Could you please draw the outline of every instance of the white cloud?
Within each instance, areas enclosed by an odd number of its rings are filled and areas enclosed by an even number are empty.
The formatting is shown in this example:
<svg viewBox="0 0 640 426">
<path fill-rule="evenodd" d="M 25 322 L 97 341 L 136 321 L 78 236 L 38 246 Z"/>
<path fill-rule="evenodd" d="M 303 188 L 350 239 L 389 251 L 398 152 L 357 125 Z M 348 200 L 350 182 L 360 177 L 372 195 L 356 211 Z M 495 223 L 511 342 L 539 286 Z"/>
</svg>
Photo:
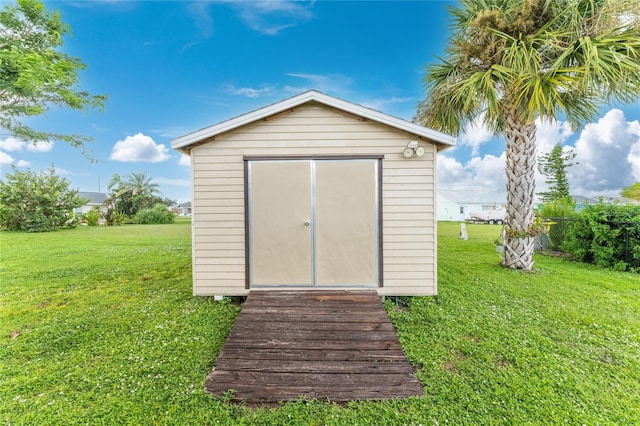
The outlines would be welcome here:
<svg viewBox="0 0 640 426">
<path fill-rule="evenodd" d="M 399 97 L 393 96 L 389 98 L 374 99 L 360 103 L 364 106 L 377 110 L 381 110 L 385 107 L 389 105 L 405 103 L 411 101 L 415 101 L 415 98 L 411 97 Z"/>
<path fill-rule="evenodd" d="M 228 94 L 244 96 L 250 98 L 256 98 L 261 96 L 265 96 L 272 95 L 276 91 L 275 87 L 267 84 L 262 85 L 258 88 L 240 87 L 236 87 L 231 84 L 227 84 L 224 91 Z"/>
<path fill-rule="evenodd" d="M 536 126 L 536 139 L 538 154 L 550 152 L 556 144 L 562 144 L 574 133 L 569 123 L 555 120 L 543 121 L 537 118 L 535 122 Z"/>
<path fill-rule="evenodd" d="M 155 177 L 154 182 L 161 185 L 173 186 L 184 187 L 190 187 L 192 182 L 188 179 L 177 179 L 165 178 L 159 177 L 161 178 L 156 178 Z"/>
<path fill-rule="evenodd" d="M 582 131 L 574 149 L 577 155 L 575 159 L 579 164 L 569 168 L 567 173 L 573 193 L 587 196 L 608 195 L 617 196 L 622 188 L 640 180 L 640 124 L 637 120 L 627 121 L 622 111 L 618 109 L 613 109 L 608 112 L 595 123 L 588 124 Z"/>
<path fill-rule="evenodd" d="M 67 169 L 56 167 L 55 168 L 56 174 L 63 176 L 89 176 L 88 174 L 84 173 L 79 173 L 71 171 Z"/>
<path fill-rule="evenodd" d="M 5 139 L 0 139 L 0 149 L 11 152 L 16 151 L 21 151 L 25 144 L 26 143 L 22 141 L 13 137 L 9 137 Z"/>
<path fill-rule="evenodd" d="M 631 147 L 629 154 L 627 158 L 632 167 L 632 174 L 635 181 L 640 182 L 640 140 L 636 141 Z"/>
<path fill-rule="evenodd" d="M 314 16 L 311 10 L 314 3 L 313 1 L 301 1 L 281 0 L 279 1 L 267 0 L 265 1 L 228 1 L 238 12 L 240 17 L 249 28 L 260 33 L 268 35 L 276 35 L 283 30 L 311 20 Z"/>
<path fill-rule="evenodd" d="M 481 144 L 488 142 L 493 139 L 494 135 L 492 131 L 483 124 L 484 115 L 481 115 L 472 122 L 466 125 L 460 134 L 458 140 L 460 144 L 470 146 L 472 149 L 472 155 L 477 156 L 479 153 L 479 148 Z"/>
<path fill-rule="evenodd" d="M 287 95 L 295 94 L 296 95 L 309 90 L 317 90 L 329 93 L 346 93 L 353 80 L 349 77 L 337 73 L 324 75 L 297 73 L 286 73 L 287 76 L 296 78 L 306 80 L 306 84 L 300 85 L 290 85 L 280 86 L 267 83 L 262 84 L 257 87 L 238 87 L 232 84 L 226 84 L 222 90 L 225 94 L 254 98 L 278 95 L 283 93 Z M 391 98 L 377 101 L 378 106 L 388 104 L 406 102 L 413 98 Z M 368 106 L 372 108 L 377 108 L 369 102 Z"/>
<path fill-rule="evenodd" d="M 35 152 L 50 152 L 53 148 L 53 142 L 46 142 L 42 141 L 34 143 L 33 142 L 27 143 L 11 136 L 4 140 L 0 139 L 0 148 L 6 151 L 22 151 L 26 147 L 28 151 Z"/>
<path fill-rule="evenodd" d="M 466 181 L 470 179 L 470 173 L 465 169 L 464 165 L 459 162 L 455 159 L 444 155 L 437 156 L 438 165 L 437 163 L 438 185 L 445 187 L 452 188 L 460 182 Z"/>
<path fill-rule="evenodd" d="M 164 145 L 160 144 L 156 144 L 152 138 L 141 133 L 138 133 L 133 136 L 128 136 L 123 140 L 116 142 L 112 150 L 110 158 L 112 160 L 124 162 L 149 162 L 153 163 L 165 161 L 169 159 L 168 148 Z"/>
<path fill-rule="evenodd" d="M 200 33 L 200 35 L 203 39 L 207 39 L 212 36 L 214 31 L 213 20 L 209 9 L 211 5 L 207 2 L 192 2 L 187 5 L 187 11 L 190 17 L 194 19 L 196 27 Z"/>
<path fill-rule="evenodd" d="M 438 156 L 437 175 L 438 189 L 449 194 L 455 194 L 455 200 L 469 202 L 495 202 L 502 203 L 506 201 L 505 153 L 499 157 L 489 155 L 472 157 L 467 163 L 463 164 L 453 158 L 442 155 Z"/>
<path fill-rule="evenodd" d="M 162 137 L 175 138 L 189 133 L 189 129 L 181 126 L 171 126 L 157 129 L 153 129 L 152 132 L 157 134 Z"/>
<path fill-rule="evenodd" d="M 31 163 L 21 160 L 16 161 L 12 156 L 2 151 L 0 151 L 0 165 L 9 165 L 15 163 L 16 168 L 17 167 L 28 167 L 32 164 Z"/>
<path fill-rule="evenodd" d="M 97 131 L 101 133 L 107 132 L 110 129 L 103 127 L 101 127 L 95 124 L 92 124 L 92 128 Z"/>
<path fill-rule="evenodd" d="M 620 109 L 612 109 L 602 116 L 597 122 L 586 125 L 579 135 L 575 144 L 570 143 L 576 136 L 568 123 L 555 121 L 549 122 L 536 121 L 537 128 L 536 135 L 538 147 L 538 155 L 549 152 L 558 143 L 562 144 L 564 150 L 573 150 L 577 155 L 573 161 L 578 163 L 568 168 L 567 172 L 572 194 L 591 197 L 604 196 L 618 196 L 622 188 L 640 180 L 640 124 L 638 120 L 628 121 Z M 503 203 L 506 199 L 505 152 L 498 157 L 491 155 L 476 155 L 466 162 L 454 159 L 449 149 L 446 154 L 438 156 L 438 189 L 458 200 L 483 202 L 494 201 Z M 548 189 L 545 179 L 536 169 L 536 194 Z"/>
<path fill-rule="evenodd" d="M 8 154 L 4 152 L 0 151 L 0 165 L 6 165 L 11 164 L 15 161 L 13 157 L 12 157 Z"/>
<path fill-rule="evenodd" d="M 54 143 L 45 141 L 40 141 L 36 143 L 27 143 L 23 141 L 13 137 L 9 137 L 5 140 L 0 139 L 0 148 L 5 151 L 13 152 L 22 151 L 25 146 L 27 150 L 33 152 L 38 152 L 42 153 L 51 151 L 53 149 Z"/>
<path fill-rule="evenodd" d="M 191 165 L 191 160 L 190 156 L 182 154 L 178 162 L 179 165 L 182 166 L 190 167 Z"/>
<path fill-rule="evenodd" d="M 475 176 L 475 180 L 479 182 L 485 190 L 502 191 L 506 191 L 506 175 L 505 170 L 506 156 L 504 152 L 498 157 L 491 155 L 486 155 L 483 157 L 473 157 L 467 164 L 467 168 L 471 170 L 472 174 Z"/>
<path fill-rule="evenodd" d="M 29 151 L 34 152 L 44 153 L 45 152 L 49 152 L 53 149 L 54 143 L 52 142 L 46 142 L 40 141 L 42 142 L 37 142 L 37 144 L 27 144 L 26 146 Z"/>
</svg>

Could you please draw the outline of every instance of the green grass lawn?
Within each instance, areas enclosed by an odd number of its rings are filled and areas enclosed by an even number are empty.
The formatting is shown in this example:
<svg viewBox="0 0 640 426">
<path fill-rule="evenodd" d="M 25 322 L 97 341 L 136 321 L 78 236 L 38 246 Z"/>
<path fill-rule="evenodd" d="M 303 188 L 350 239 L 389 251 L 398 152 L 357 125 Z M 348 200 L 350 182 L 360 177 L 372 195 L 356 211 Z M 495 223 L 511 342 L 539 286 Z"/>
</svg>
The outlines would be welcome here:
<svg viewBox="0 0 640 426">
<path fill-rule="evenodd" d="M 501 269 L 493 244 L 500 231 L 499 226 L 468 225 L 469 241 L 458 239 L 459 224 L 439 224 L 439 297 L 412 298 L 408 309 L 387 300 L 386 305 L 407 354 L 425 391 L 426 397 L 384 402 L 353 402 L 344 407 L 322 402 L 295 402 L 276 408 L 254 410 L 212 398 L 203 391 L 204 381 L 240 309 L 235 304 L 191 296 L 190 223 L 182 221 L 173 225 L 82 228 L 42 234 L 0 233 L 0 424 L 134 424 L 479 424 L 636 424 L 640 422 L 640 275 L 599 269 L 552 257 L 536 256 L 536 273 L 530 274 Z"/>
</svg>

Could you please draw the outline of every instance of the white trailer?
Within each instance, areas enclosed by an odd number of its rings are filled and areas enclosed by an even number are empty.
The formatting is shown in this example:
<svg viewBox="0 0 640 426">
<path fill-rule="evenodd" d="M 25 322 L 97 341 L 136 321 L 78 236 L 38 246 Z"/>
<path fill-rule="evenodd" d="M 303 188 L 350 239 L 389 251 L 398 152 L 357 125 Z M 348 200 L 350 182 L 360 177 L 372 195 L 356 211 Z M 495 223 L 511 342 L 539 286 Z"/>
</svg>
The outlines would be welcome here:
<svg viewBox="0 0 640 426">
<path fill-rule="evenodd" d="M 479 223 L 497 224 L 501 225 L 505 222 L 506 216 L 506 209 L 496 209 L 498 210 L 480 211 L 475 211 L 469 212 L 470 221 L 474 223 L 481 222 Z"/>
</svg>

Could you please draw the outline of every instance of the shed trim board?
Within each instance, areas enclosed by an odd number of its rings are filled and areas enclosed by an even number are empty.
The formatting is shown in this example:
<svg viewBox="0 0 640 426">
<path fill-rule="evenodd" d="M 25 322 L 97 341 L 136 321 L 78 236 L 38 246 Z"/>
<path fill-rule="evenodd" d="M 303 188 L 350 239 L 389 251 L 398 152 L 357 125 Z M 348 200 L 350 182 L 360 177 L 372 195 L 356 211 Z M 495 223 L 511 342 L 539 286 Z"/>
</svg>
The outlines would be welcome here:
<svg viewBox="0 0 640 426">
<path fill-rule="evenodd" d="M 439 151 L 454 144 L 454 138 L 397 118 L 314 91 L 310 91 L 179 138 L 171 142 L 173 147 L 191 157 L 192 194 L 192 239 L 193 295 L 215 295 L 244 296 L 253 290 L 274 291 L 364 289 L 366 283 L 380 295 L 400 296 L 437 295 L 437 225 L 436 156 Z M 316 281 L 306 280 L 306 285 L 291 278 L 289 287 L 265 280 L 267 287 L 260 287 L 260 274 L 252 258 L 252 245 L 257 241 L 251 227 L 255 224 L 270 224 L 269 214 L 275 218 L 280 196 L 271 197 L 268 190 L 258 197 L 266 196 L 262 209 L 266 215 L 262 222 L 252 222 L 251 177 L 250 168 L 266 165 L 264 184 L 278 188 L 281 182 L 308 198 L 308 221 L 318 226 L 326 219 L 324 231 L 334 227 L 349 229 L 346 223 L 353 220 L 360 227 L 359 219 L 375 230 L 368 234 L 372 244 L 362 244 L 363 256 L 376 262 L 363 263 L 362 281 L 356 281 L 359 276 L 341 265 L 333 275 L 337 279 L 331 284 L 321 266 L 311 273 Z M 316 267 L 328 259 L 336 258 L 337 265 L 342 259 L 340 242 L 318 232 L 314 255 L 322 256 Z M 269 169 L 269 164 L 289 164 L 303 163 L 302 167 L 291 167 L 292 177 L 307 167 L 316 166 L 316 188 L 312 187 L 311 175 L 300 185 L 289 185 L 286 170 L 278 179 L 279 168 Z M 318 199 L 335 192 L 335 199 L 319 204 L 319 221 L 311 217 L 311 191 L 319 191 Z M 369 208 L 344 210 L 342 205 L 353 205 L 359 197 Z M 277 263 L 287 268 L 286 256 L 275 257 Z M 314 247 L 310 241 L 302 243 L 309 254 Z M 257 238 L 267 236 L 260 245 L 268 246 L 270 236 L 266 233 Z M 406 151 L 417 144 L 422 149 L 413 153 Z M 292 208 L 306 205 L 306 201 L 292 204 Z M 347 243 L 344 258 L 351 256 Z M 309 283 L 330 284 L 311 287 Z M 268 265 L 268 256 L 259 260 Z M 284 216 L 290 213 L 286 208 L 281 210 Z M 359 187 L 369 195 L 360 195 Z M 349 196 L 349 191 L 355 191 L 356 197 Z M 322 245 L 332 248 L 322 252 Z"/>
<path fill-rule="evenodd" d="M 359 155 L 355 156 L 244 156 L 245 242 L 245 289 L 279 287 L 338 287 L 362 288 L 383 286 L 382 181 L 382 155 Z M 257 231 L 253 228 L 254 217 L 258 216 L 257 222 L 266 213 L 254 214 L 252 166 L 257 164 L 268 165 L 273 169 L 271 174 L 281 168 L 292 166 L 302 168 L 303 176 L 286 176 L 287 183 L 280 188 L 271 188 L 280 192 L 277 196 L 280 205 L 273 207 L 278 209 L 278 219 L 287 214 L 289 205 L 281 205 L 301 196 L 302 207 L 306 211 L 303 215 L 306 227 L 294 226 L 302 235 L 290 236 L 279 233 L 267 240 L 281 249 L 274 263 L 277 270 L 271 272 L 273 278 L 256 279 L 256 268 L 255 256 L 264 257 L 260 249 L 255 247 L 256 233 L 262 233 L 259 227 Z M 353 215 L 355 209 L 365 209 L 365 218 L 360 217 L 350 226 L 329 226 L 328 233 L 323 229 L 328 225 L 318 224 L 317 164 L 321 169 L 330 163 L 339 164 L 343 172 L 351 165 L 361 164 L 359 173 L 371 173 L 373 181 L 364 183 L 364 187 L 347 189 L 347 199 L 339 200 L 338 204 L 351 203 L 348 210 L 341 213 L 345 216 Z M 306 277 L 300 281 L 288 282 L 289 271 L 283 270 L 282 247 L 293 241 L 299 245 L 289 254 L 291 263 L 288 269 L 301 268 Z M 331 260 L 322 255 L 325 245 L 317 238 L 330 234 L 331 250 L 339 253 Z M 303 194 L 294 194 L 290 197 L 282 193 L 287 185 L 302 185 Z M 326 190 L 320 196 L 320 204 L 334 197 L 332 188 L 329 195 Z M 374 222 L 372 229 L 366 230 L 366 216 Z M 358 181 L 357 170 L 351 170 L 346 177 L 354 177 Z M 329 179 L 330 175 L 320 173 L 321 183 Z M 286 217 L 285 221 L 288 226 L 297 219 Z M 364 240 L 370 242 L 363 247 L 355 244 Z M 343 269 L 341 280 L 338 276 L 341 265 Z M 307 254 L 311 263 L 304 264 Z M 334 271 L 327 276 L 326 268 Z M 342 181 L 339 186 L 346 187 L 346 182 Z M 274 203 L 269 197 L 265 203 Z M 371 215 L 366 210 L 373 207 Z M 345 221 L 345 217 L 340 217 L 338 221 Z M 366 200 L 356 198 L 364 195 Z M 304 250 L 308 244 L 309 254 Z M 354 275 L 365 279 L 354 279 Z M 263 179 L 257 179 L 260 186 Z M 352 272 L 345 273 L 345 267 Z M 304 220 L 298 217 L 297 222 Z M 371 203 L 366 202 L 367 196 Z"/>
</svg>

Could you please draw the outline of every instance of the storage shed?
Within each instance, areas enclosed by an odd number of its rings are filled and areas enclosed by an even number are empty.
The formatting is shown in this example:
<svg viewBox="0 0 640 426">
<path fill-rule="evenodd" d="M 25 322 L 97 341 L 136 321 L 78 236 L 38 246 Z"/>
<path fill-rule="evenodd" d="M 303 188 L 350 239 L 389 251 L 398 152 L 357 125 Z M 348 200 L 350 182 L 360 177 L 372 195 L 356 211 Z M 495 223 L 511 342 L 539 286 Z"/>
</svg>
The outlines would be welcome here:
<svg viewBox="0 0 640 426">
<path fill-rule="evenodd" d="M 362 106 L 315 91 L 310 91 L 175 139 L 171 146 L 191 157 L 192 193 L 193 295 L 247 295 L 250 290 L 354 289 L 375 288 L 380 295 L 433 295 L 437 294 L 436 211 L 436 153 L 456 143 L 453 137 Z"/>
</svg>

